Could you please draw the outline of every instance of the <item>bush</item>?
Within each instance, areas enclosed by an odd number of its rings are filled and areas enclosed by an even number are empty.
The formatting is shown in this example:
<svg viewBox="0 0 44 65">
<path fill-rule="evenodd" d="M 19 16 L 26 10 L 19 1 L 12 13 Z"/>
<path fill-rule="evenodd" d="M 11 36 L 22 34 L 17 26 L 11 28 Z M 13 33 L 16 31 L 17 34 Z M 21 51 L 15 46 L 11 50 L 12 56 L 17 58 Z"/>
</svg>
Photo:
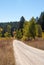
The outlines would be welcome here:
<svg viewBox="0 0 44 65">
<path fill-rule="evenodd" d="M 23 38 L 22 39 L 24 40 L 28 40 L 30 36 L 29 29 L 29 22 L 25 22 L 24 24 L 23 33 Z"/>
<path fill-rule="evenodd" d="M 18 39 L 21 39 L 22 38 L 22 34 L 21 30 L 17 30 L 16 33 L 15 37 Z"/>
<path fill-rule="evenodd" d="M 0 33 L 0 37 L 2 37 L 2 33 Z"/>
<path fill-rule="evenodd" d="M 3 30 L 0 26 L 0 37 L 2 37 L 2 32 Z"/>
<path fill-rule="evenodd" d="M 4 35 L 6 37 L 11 37 L 11 33 L 6 32 Z"/>
<path fill-rule="evenodd" d="M 31 37 L 35 39 L 36 33 L 36 25 L 35 20 L 32 16 L 32 19 L 30 21 L 30 25 L 29 30 Z"/>
<path fill-rule="evenodd" d="M 40 25 L 36 25 L 36 36 L 38 37 L 42 37 L 42 29 Z"/>
<path fill-rule="evenodd" d="M 24 36 L 23 35 L 22 41 L 24 41 L 28 40 L 28 37 Z"/>
</svg>

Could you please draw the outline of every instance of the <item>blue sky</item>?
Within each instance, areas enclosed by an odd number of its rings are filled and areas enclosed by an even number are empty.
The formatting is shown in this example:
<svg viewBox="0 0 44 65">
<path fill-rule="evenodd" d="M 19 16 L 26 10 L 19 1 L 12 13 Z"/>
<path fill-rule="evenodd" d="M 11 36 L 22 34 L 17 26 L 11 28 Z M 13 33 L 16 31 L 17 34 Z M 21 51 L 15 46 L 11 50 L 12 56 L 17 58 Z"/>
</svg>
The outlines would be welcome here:
<svg viewBox="0 0 44 65">
<path fill-rule="evenodd" d="M 19 21 L 21 16 L 24 16 L 26 20 L 29 20 L 33 15 L 36 19 L 36 17 L 41 15 L 40 14 L 43 10 L 44 12 L 44 0 L 0 0 L 0 22 L 4 22 L 15 21 Z"/>
</svg>

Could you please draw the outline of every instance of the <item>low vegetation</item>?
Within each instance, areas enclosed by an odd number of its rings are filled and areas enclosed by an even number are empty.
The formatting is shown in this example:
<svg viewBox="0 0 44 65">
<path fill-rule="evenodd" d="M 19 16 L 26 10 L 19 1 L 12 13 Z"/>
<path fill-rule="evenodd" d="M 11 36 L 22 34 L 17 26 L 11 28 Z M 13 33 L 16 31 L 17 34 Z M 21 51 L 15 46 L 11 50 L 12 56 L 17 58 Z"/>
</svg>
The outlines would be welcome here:
<svg viewBox="0 0 44 65">
<path fill-rule="evenodd" d="M 15 60 L 13 50 L 12 43 L 12 39 L 6 39 L 2 38 L 4 39 L 0 39 L 0 65 L 15 65 Z"/>
<path fill-rule="evenodd" d="M 38 38 L 38 39 L 30 41 L 23 41 L 28 45 L 34 47 L 38 49 L 44 50 L 44 40 L 40 38 Z"/>
<path fill-rule="evenodd" d="M 44 32 L 42 32 L 42 37 L 44 40 Z"/>
</svg>

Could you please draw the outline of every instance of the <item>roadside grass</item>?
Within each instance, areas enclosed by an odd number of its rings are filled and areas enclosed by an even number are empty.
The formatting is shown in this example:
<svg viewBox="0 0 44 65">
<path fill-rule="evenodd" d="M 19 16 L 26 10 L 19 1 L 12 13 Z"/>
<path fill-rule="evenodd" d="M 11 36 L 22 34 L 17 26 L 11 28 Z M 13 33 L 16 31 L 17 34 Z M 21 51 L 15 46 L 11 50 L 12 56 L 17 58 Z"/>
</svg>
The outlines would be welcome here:
<svg viewBox="0 0 44 65">
<path fill-rule="evenodd" d="M 0 37 L 0 40 L 6 40 L 4 41 L 9 40 L 13 40 L 15 38 L 11 37 Z"/>
<path fill-rule="evenodd" d="M 44 32 L 42 32 L 42 38 L 37 38 L 34 40 L 35 39 L 31 40 L 26 40 L 28 41 L 24 40 L 26 41 L 22 40 L 20 41 L 22 41 L 26 44 L 33 47 L 43 50 L 44 50 Z"/>
<path fill-rule="evenodd" d="M 0 65 L 15 65 L 15 61 L 13 49 L 13 39 L 15 38 L 10 37 L 12 38 L 0 38 Z M 24 41 L 27 45 L 40 49 L 44 50 L 44 40 L 40 39 L 41 40 L 36 40 L 28 41 Z M 44 33 L 43 34 L 44 36 Z"/>
<path fill-rule="evenodd" d="M 13 51 L 13 47 L 12 43 L 14 42 L 12 42 L 13 40 L 14 39 L 6 38 L 0 38 L 0 65 L 15 65 L 15 60 Z"/>
<path fill-rule="evenodd" d="M 44 40 L 44 32 L 42 32 L 42 37 Z"/>
<path fill-rule="evenodd" d="M 26 44 L 33 47 L 43 50 L 44 50 L 44 40 L 34 40 L 32 41 L 25 41 Z"/>
</svg>

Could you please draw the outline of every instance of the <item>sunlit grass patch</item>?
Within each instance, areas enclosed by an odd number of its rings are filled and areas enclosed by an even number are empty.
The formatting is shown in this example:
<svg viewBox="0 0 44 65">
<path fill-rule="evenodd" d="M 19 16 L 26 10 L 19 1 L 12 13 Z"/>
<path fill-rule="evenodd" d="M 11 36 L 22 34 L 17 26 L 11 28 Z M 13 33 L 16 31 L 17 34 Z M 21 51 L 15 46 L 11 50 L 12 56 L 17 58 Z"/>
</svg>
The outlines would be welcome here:
<svg viewBox="0 0 44 65">
<path fill-rule="evenodd" d="M 13 48 L 12 42 L 13 43 L 12 39 L 8 38 L 9 39 L 5 38 L 0 38 L 0 65 L 15 65 L 14 55 Z"/>
<path fill-rule="evenodd" d="M 44 32 L 42 32 L 42 37 L 44 40 Z"/>
</svg>

